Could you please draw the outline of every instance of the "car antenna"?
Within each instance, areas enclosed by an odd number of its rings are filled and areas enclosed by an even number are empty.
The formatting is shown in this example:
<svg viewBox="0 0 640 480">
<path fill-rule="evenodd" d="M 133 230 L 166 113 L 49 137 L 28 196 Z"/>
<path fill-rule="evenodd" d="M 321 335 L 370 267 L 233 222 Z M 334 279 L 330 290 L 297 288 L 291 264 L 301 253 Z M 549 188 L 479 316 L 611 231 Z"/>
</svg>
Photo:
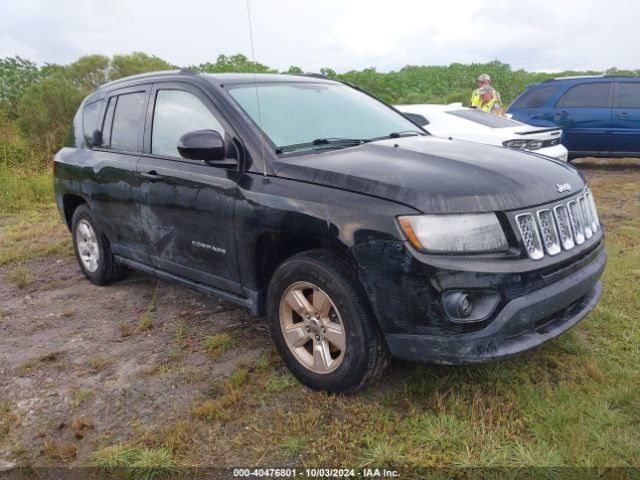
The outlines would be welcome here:
<svg viewBox="0 0 640 480">
<path fill-rule="evenodd" d="M 267 171 L 265 153 L 265 145 L 264 132 L 262 129 L 262 122 L 260 102 L 260 98 L 257 83 L 257 75 L 254 70 L 254 84 L 256 97 L 258 120 L 259 133 L 261 141 L 261 151 L 263 167 L 263 174 L 266 179 L 267 175 Z M 256 64 L 255 55 L 250 8 L 250 0 L 246 0 L 246 4 L 248 21 L 250 42 L 252 61 L 254 65 Z"/>
</svg>

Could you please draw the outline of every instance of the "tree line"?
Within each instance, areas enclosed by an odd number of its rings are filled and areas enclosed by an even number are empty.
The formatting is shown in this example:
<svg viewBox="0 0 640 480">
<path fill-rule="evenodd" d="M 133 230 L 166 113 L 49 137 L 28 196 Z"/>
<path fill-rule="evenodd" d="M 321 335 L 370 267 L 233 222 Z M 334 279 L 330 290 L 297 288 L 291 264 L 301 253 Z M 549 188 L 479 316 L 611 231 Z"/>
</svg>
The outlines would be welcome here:
<svg viewBox="0 0 640 480">
<path fill-rule="evenodd" d="M 100 55 L 85 55 L 69 65 L 47 64 L 40 66 L 19 56 L 0 58 L 0 166 L 22 168 L 38 168 L 48 163 L 53 153 L 63 145 L 78 106 L 84 97 L 97 87 L 109 81 L 139 73 L 180 68 L 160 58 L 139 52 L 111 57 Z M 323 68 L 318 72 L 328 77 L 352 83 L 387 102 L 399 104 L 467 102 L 479 74 L 488 72 L 507 105 L 529 85 L 555 76 L 599 74 L 604 72 L 586 71 L 569 71 L 558 73 L 536 73 L 512 69 L 510 65 L 497 61 L 481 64 L 453 64 L 446 66 L 407 66 L 397 71 L 383 73 L 370 68 L 339 73 L 329 68 Z M 219 55 L 216 61 L 183 67 L 200 73 L 240 72 L 301 74 L 303 70 L 296 66 L 280 72 L 237 53 L 237 55 Z M 627 75 L 640 75 L 640 70 L 620 70 L 613 68 L 603 73 Z"/>
</svg>

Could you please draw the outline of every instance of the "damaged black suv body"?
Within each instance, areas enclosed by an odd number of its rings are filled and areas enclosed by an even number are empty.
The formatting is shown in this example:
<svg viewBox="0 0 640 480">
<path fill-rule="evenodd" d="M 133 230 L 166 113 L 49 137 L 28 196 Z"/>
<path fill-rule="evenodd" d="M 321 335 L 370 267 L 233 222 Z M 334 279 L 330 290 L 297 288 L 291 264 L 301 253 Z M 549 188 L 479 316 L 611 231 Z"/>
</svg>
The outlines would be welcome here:
<svg viewBox="0 0 640 480">
<path fill-rule="evenodd" d="M 83 101 L 73 123 L 74 141 L 55 156 L 55 190 L 58 207 L 72 234 L 77 259 L 85 275 L 97 285 L 114 282 L 130 267 L 183 283 L 249 308 L 254 314 L 267 316 L 273 339 L 289 369 L 308 387 L 339 392 L 355 391 L 382 373 L 390 355 L 406 359 L 451 364 L 486 361 L 526 351 L 570 329 L 593 308 L 602 294 L 601 278 L 607 255 L 592 193 L 575 167 L 531 153 L 433 137 L 399 112 L 354 87 L 319 77 L 240 74 L 200 75 L 187 72 L 163 72 L 126 78 L 102 86 Z"/>
</svg>

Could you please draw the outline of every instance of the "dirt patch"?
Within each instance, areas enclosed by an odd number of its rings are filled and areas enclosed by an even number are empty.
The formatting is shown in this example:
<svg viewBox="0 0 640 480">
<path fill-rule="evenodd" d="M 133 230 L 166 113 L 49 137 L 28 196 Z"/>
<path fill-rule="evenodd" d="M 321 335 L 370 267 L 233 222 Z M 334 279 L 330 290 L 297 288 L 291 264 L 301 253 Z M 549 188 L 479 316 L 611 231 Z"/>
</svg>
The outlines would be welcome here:
<svg viewBox="0 0 640 480">
<path fill-rule="evenodd" d="M 191 409 L 195 399 L 206 394 L 212 384 L 231 375 L 237 364 L 251 364 L 270 344 L 264 320 L 252 317 L 247 310 L 178 285 L 163 282 L 133 271 L 125 280 L 107 287 L 95 287 L 84 278 L 73 258 L 49 256 L 25 263 L 32 281 L 24 288 L 4 280 L 0 283 L 0 304 L 3 308 L 0 323 L 0 398 L 20 417 L 17 428 L 12 428 L 1 438 L 0 458 L 25 458 L 33 455 L 42 461 L 85 462 L 95 446 L 94 440 L 107 438 L 114 443 L 139 434 L 136 426 L 167 424 Z M 202 339 L 222 332 L 235 339 L 236 347 L 214 357 L 206 351 Z M 147 316 L 148 307 L 155 290 L 158 306 Z M 75 448 L 66 447 L 64 456 L 54 446 L 67 442 Z M 149 323 L 142 329 L 139 320 L 144 316 Z M 0 280 L 6 277 L 0 269 Z"/>
</svg>

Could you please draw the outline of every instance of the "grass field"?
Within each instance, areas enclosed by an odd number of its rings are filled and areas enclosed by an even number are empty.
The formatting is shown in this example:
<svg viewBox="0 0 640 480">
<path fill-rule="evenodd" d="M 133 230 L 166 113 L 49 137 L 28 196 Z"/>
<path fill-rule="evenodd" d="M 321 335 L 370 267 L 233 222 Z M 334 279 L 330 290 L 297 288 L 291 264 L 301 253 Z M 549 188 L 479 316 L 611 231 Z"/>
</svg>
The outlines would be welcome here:
<svg viewBox="0 0 640 480">
<path fill-rule="evenodd" d="M 172 371 L 184 377 L 187 384 L 202 385 L 201 378 L 189 378 L 185 375 L 202 375 L 206 386 L 193 391 L 189 409 L 157 410 L 157 419 L 107 435 L 98 435 L 99 424 L 85 430 L 94 432 L 87 455 L 70 457 L 45 447 L 40 454 L 16 455 L 2 438 L 19 438 L 23 409 L 10 402 L 0 405 L 0 451 L 24 464 L 90 464 L 101 467 L 138 465 L 162 475 L 183 466 L 226 465 L 325 467 L 391 467 L 407 472 L 419 467 L 509 466 L 514 467 L 549 466 L 614 467 L 640 466 L 640 198 L 640 160 L 581 160 L 576 164 L 591 185 L 606 232 L 609 260 L 604 276 L 605 292 L 597 308 L 579 326 L 535 351 L 495 363 L 461 367 L 438 367 L 394 361 L 382 380 L 354 396 L 333 396 L 309 391 L 298 384 L 279 361 L 266 336 L 260 337 L 259 356 L 232 364 L 227 373 L 210 381 L 206 370 L 232 355 L 257 348 L 233 332 L 195 337 L 188 318 L 181 319 L 170 342 L 164 346 L 169 361 L 147 375 L 157 375 Z M 53 255 L 73 263 L 69 253 L 69 236 L 50 206 L 45 209 L 29 209 L 0 218 L 0 279 L 7 284 L 28 281 L 30 263 Z M 147 290 L 150 336 L 161 327 L 162 296 L 156 297 L 158 285 L 149 279 Z M 183 370 L 185 345 L 194 345 L 209 357 L 201 372 Z M 86 406 L 99 399 L 77 393 L 75 399 Z M 29 371 L 38 371 L 38 360 Z M 239 314 L 249 321 L 249 312 Z"/>
</svg>

